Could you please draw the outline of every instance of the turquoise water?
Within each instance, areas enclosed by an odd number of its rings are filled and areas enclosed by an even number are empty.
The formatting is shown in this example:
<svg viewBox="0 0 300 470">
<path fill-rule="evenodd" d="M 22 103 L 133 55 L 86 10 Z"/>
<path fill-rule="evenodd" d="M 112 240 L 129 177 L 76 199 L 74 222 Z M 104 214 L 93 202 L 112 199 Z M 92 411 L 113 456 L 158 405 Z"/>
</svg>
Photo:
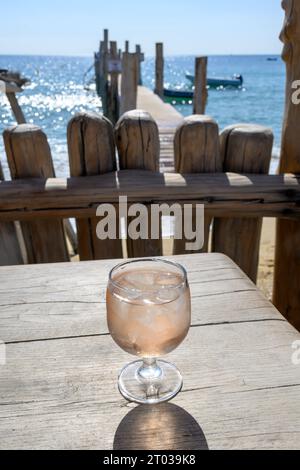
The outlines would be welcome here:
<svg viewBox="0 0 300 470">
<path fill-rule="evenodd" d="M 31 84 L 18 98 L 28 122 L 37 124 L 46 132 L 51 148 L 57 176 L 69 175 L 66 141 L 66 127 L 69 120 L 76 112 L 86 110 L 101 111 L 101 102 L 94 92 L 85 90 L 84 83 L 90 77 L 84 78 L 84 74 L 92 63 L 92 58 L 29 56 L 0 56 L 0 68 L 18 70 L 31 80 Z M 208 67 L 208 76 L 231 76 L 236 73 L 242 74 L 244 78 L 243 90 L 210 90 L 207 113 L 214 117 L 221 127 L 237 122 L 250 122 L 268 125 L 272 128 L 275 136 L 274 155 L 272 166 L 274 172 L 278 162 L 278 151 L 280 144 L 281 125 L 283 113 L 285 73 L 284 65 L 280 58 L 275 62 L 268 62 L 266 56 L 209 56 Z M 193 72 L 194 57 L 189 56 L 165 58 L 165 78 L 166 86 L 171 87 L 179 86 L 184 87 L 188 85 L 185 79 L 185 72 Z M 0 94 L 0 131 L 14 123 L 6 97 Z M 153 89 L 154 75 L 154 59 L 148 58 L 143 65 L 143 83 Z M 0 145 L 0 157 L 6 176 L 9 177 L 3 145 L 1 138 Z M 191 105 L 180 105 L 177 110 L 188 116 L 192 111 Z"/>
</svg>

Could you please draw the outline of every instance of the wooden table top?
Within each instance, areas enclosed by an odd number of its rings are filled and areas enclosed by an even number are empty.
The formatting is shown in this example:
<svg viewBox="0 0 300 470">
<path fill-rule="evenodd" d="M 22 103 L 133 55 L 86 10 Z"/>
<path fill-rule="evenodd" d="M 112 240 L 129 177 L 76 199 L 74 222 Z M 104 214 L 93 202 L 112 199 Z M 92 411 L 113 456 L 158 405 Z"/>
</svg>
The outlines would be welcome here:
<svg viewBox="0 0 300 470">
<path fill-rule="evenodd" d="M 300 334 L 291 327 L 232 261 L 220 254 L 196 254 L 174 258 L 187 268 L 192 296 L 192 326 L 183 344 L 166 358 L 176 364 L 182 373 L 184 381 L 182 392 L 170 403 L 156 406 L 139 406 L 126 402 L 117 390 L 117 376 L 120 369 L 133 358 L 117 347 L 108 333 L 106 322 L 105 291 L 108 273 L 116 261 L 100 261 L 7 267 L 0 268 L 0 340 L 6 343 L 6 365 L 0 365 L 0 448 L 5 449 L 166 449 L 269 449 L 300 448 L 300 365 L 292 364 L 293 342 L 300 339 Z"/>
</svg>

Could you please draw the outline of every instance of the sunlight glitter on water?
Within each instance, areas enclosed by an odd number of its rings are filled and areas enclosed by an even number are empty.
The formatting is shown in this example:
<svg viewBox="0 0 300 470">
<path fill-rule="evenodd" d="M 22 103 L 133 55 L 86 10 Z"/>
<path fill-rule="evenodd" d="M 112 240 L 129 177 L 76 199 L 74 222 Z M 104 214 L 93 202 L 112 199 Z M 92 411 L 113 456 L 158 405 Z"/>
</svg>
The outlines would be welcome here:
<svg viewBox="0 0 300 470">
<path fill-rule="evenodd" d="M 92 76 L 93 70 L 87 77 L 83 76 L 93 61 L 93 58 L 21 56 L 0 56 L 0 67 L 19 71 L 32 81 L 18 97 L 28 123 L 38 124 L 47 135 L 52 153 L 57 176 L 69 175 L 69 170 L 66 139 L 66 131 L 68 122 L 77 112 L 89 110 L 101 112 L 101 101 L 96 95 L 95 91 L 87 91 L 84 85 Z M 264 56 L 215 56 L 208 59 L 208 76 L 231 76 L 236 73 L 241 73 L 245 80 L 243 90 L 209 90 L 207 113 L 217 119 L 220 129 L 235 122 L 250 122 L 267 125 L 273 128 L 275 136 L 272 165 L 272 173 L 277 169 L 280 141 L 280 137 L 283 111 L 285 71 L 281 61 L 268 62 Z M 165 79 L 166 87 L 175 88 L 184 88 L 188 86 L 184 73 L 193 71 L 194 58 L 191 56 L 165 57 Z M 15 124 L 6 97 L 0 93 L 0 133 L 9 126 Z M 145 85 L 153 89 L 154 85 L 154 58 L 147 58 L 143 65 L 143 80 Z M 7 179 L 9 175 L 2 139 L 0 139 L 0 158 Z M 191 102 L 176 107 L 185 116 L 192 113 Z"/>
</svg>

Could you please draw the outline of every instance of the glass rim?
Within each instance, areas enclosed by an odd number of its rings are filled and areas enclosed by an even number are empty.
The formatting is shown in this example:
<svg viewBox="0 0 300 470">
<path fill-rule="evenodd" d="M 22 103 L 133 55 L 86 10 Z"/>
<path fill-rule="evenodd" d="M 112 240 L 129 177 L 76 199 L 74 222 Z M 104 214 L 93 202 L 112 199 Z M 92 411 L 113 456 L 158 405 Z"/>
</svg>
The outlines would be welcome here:
<svg viewBox="0 0 300 470">
<path fill-rule="evenodd" d="M 141 258 L 137 259 L 129 260 L 119 263 L 110 270 L 109 275 L 109 284 L 111 284 L 115 287 L 121 290 L 130 292 L 134 291 L 144 293 L 155 292 L 154 290 L 150 291 L 146 290 L 136 289 L 125 287 L 117 282 L 112 277 L 115 271 L 116 271 L 124 266 L 142 262 L 150 262 L 161 263 L 172 266 L 178 269 L 181 273 L 183 278 L 181 282 L 176 285 L 170 286 L 163 286 L 156 291 L 166 288 L 171 289 L 177 289 L 187 284 L 187 272 L 185 268 L 180 263 L 165 259 L 155 258 Z"/>
</svg>

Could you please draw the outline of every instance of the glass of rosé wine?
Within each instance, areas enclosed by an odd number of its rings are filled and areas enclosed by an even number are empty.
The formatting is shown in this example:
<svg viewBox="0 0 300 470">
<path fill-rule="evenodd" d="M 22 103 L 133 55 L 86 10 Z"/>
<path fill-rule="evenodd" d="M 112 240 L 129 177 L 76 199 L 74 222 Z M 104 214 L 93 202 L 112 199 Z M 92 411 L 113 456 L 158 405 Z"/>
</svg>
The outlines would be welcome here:
<svg viewBox="0 0 300 470">
<path fill-rule="evenodd" d="M 162 356 L 171 352 L 183 341 L 189 330 L 191 319 L 191 308 L 190 293 L 186 271 L 181 265 L 170 261 L 158 259 L 143 259 L 125 262 L 115 267 L 110 271 L 106 297 L 108 327 L 112 337 L 119 347 L 130 354 L 140 357 L 135 361 L 130 363 L 121 370 L 118 381 L 120 393 L 129 401 L 153 404 L 169 400 L 181 390 L 182 384 L 182 378 L 180 373 L 174 365 L 161 359 Z"/>
</svg>

